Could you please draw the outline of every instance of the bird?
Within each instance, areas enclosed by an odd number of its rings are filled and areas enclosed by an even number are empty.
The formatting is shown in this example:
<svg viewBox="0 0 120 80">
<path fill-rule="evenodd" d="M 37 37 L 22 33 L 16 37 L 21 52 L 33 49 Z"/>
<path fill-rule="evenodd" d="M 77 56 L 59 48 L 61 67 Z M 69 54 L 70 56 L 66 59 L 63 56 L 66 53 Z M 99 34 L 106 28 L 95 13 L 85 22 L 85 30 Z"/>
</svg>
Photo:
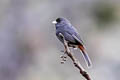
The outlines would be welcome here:
<svg viewBox="0 0 120 80">
<path fill-rule="evenodd" d="M 64 41 L 62 37 L 61 38 L 61 34 L 62 34 L 67 42 L 68 46 L 73 48 L 77 48 L 80 49 L 81 53 L 82 53 L 84 58 L 87 65 L 87 67 L 91 67 L 92 65 L 91 61 L 87 53 L 86 49 L 82 40 L 81 39 L 79 34 L 77 30 L 70 22 L 70 21 L 65 18 L 61 17 L 58 18 L 54 21 L 51 23 L 55 24 L 56 30 L 56 35 L 59 40 L 63 43 L 64 43 Z"/>
</svg>

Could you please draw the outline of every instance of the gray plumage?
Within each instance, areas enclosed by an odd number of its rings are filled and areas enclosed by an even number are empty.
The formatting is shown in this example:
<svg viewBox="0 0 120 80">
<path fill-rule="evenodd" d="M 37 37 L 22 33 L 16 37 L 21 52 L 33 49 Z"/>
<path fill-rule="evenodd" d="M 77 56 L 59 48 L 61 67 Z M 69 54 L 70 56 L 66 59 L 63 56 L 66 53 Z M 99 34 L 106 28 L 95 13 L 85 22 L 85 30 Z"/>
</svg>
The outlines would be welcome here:
<svg viewBox="0 0 120 80">
<path fill-rule="evenodd" d="M 76 47 L 80 49 L 83 54 L 83 56 L 89 68 L 91 66 L 91 62 L 88 55 L 87 56 L 87 51 L 86 53 L 85 48 L 83 42 L 80 37 L 78 32 L 77 31 L 73 25 L 72 27 L 72 25 L 67 19 L 63 18 L 57 18 L 55 22 L 56 30 L 56 35 L 59 40 L 63 43 L 63 40 L 60 34 L 62 34 L 67 42 L 69 47 L 71 47 L 76 48 Z"/>
<path fill-rule="evenodd" d="M 56 21 L 58 21 L 58 23 L 54 25 L 56 26 L 56 35 L 60 41 L 64 42 L 63 41 L 62 38 L 59 36 L 59 33 L 62 33 L 64 35 L 66 41 L 68 41 L 68 43 L 70 43 L 75 45 L 76 44 L 77 46 L 78 44 L 82 44 L 83 45 L 83 41 L 80 39 L 79 33 L 77 32 L 77 30 L 71 25 L 71 23 L 66 19 L 65 18 L 58 18 Z M 60 22 L 59 22 L 60 21 Z"/>
</svg>

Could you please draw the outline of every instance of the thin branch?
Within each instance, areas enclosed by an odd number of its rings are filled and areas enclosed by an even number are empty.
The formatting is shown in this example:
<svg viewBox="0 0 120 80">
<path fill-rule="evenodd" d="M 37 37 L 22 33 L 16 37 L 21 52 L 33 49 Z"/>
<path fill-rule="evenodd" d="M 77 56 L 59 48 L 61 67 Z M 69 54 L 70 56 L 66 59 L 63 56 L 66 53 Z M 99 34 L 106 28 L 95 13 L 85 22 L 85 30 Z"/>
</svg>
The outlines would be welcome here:
<svg viewBox="0 0 120 80">
<path fill-rule="evenodd" d="M 79 69 L 81 75 L 88 80 L 92 80 L 89 75 L 84 69 L 79 62 L 72 54 L 70 51 L 69 47 L 68 46 L 67 42 L 62 34 L 59 35 L 63 38 L 64 43 L 65 51 L 64 53 L 68 55 L 66 56 L 69 56 L 71 60 L 72 60 L 75 67 Z"/>
</svg>

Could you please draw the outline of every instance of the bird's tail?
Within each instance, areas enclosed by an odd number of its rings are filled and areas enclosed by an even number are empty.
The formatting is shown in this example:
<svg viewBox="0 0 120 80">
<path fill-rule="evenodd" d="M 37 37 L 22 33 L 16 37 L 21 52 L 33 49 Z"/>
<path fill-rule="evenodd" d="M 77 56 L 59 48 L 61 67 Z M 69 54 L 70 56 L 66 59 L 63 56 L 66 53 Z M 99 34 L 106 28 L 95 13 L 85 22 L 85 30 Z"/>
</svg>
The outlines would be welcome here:
<svg viewBox="0 0 120 80">
<path fill-rule="evenodd" d="M 90 59 L 86 51 L 85 50 L 84 46 L 83 45 L 79 45 L 78 47 L 82 52 L 83 56 L 88 67 L 92 67 L 92 64 Z"/>
</svg>

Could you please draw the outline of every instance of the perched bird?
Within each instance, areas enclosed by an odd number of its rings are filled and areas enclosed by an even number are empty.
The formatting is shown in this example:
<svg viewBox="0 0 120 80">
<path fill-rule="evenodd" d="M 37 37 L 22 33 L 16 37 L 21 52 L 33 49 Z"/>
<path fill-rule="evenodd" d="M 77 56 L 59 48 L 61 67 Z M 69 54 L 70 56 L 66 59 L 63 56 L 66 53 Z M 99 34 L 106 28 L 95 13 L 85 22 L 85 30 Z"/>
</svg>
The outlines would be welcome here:
<svg viewBox="0 0 120 80">
<path fill-rule="evenodd" d="M 72 27 L 72 24 L 65 18 L 57 18 L 56 20 L 51 23 L 55 24 L 56 30 L 56 35 L 59 40 L 63 43 L 63 39 L 60 34 L 62 34 L 67 42 L 67 43 L 69 47 L 78 48 L 80 49 L 82 53 L 88 67 L 91 67 L 92 66 L 91 61 L 85 49 L 83 42 L 80 37 L 78 32 L 77 31 L 73 25 Z"/>
</svg>

